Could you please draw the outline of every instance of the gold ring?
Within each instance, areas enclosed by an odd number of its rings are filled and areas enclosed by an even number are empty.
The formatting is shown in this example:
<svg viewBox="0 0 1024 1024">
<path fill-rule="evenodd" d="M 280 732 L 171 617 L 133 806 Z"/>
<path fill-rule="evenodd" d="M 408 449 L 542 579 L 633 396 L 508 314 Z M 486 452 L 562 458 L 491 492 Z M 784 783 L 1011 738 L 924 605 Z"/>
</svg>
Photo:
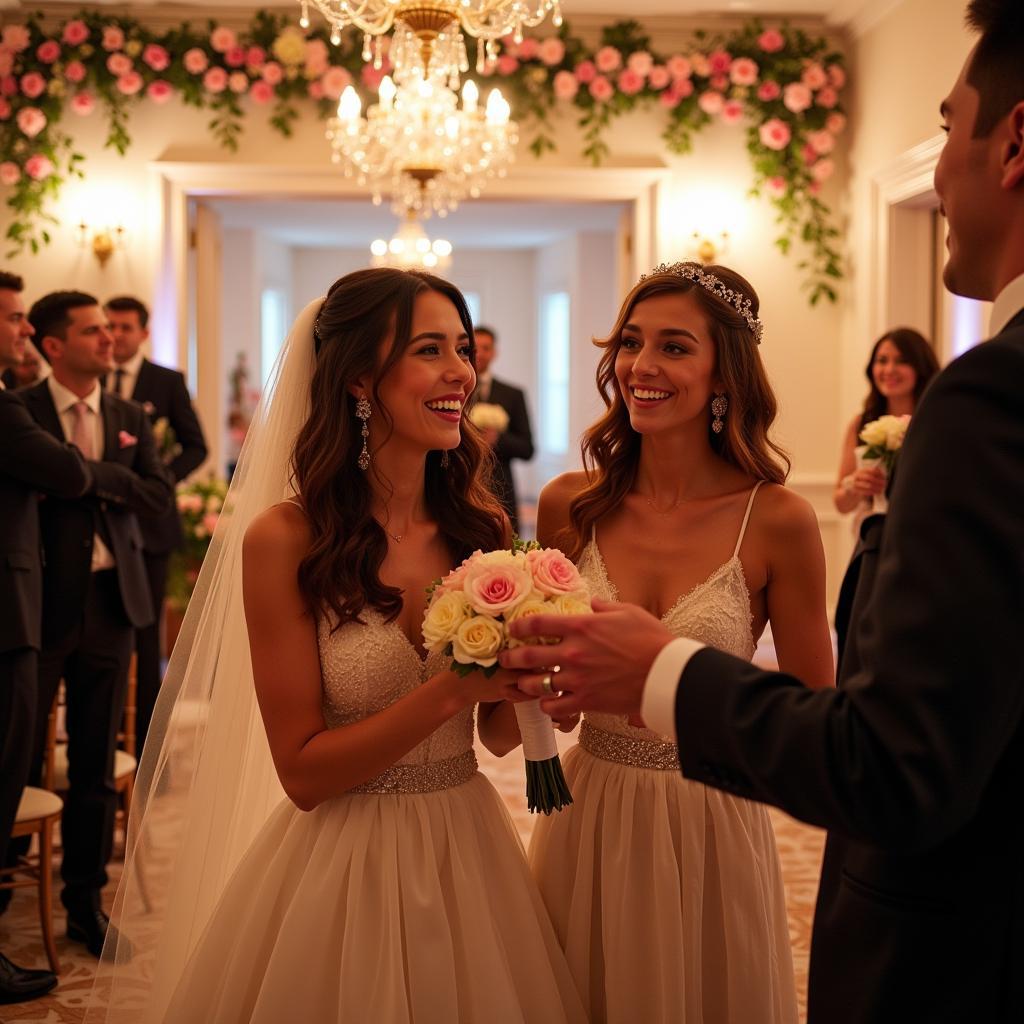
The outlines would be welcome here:
<svg viewBox="0 0 1024 1024">
<path fill-rule="evenodd" d="M 541 681 L 541 686 L 542 692 L 546 695 L 553 695 L 554 691 L 552 683 L 552 678 L 551 674 L 546 674 Z"/>
</svg>

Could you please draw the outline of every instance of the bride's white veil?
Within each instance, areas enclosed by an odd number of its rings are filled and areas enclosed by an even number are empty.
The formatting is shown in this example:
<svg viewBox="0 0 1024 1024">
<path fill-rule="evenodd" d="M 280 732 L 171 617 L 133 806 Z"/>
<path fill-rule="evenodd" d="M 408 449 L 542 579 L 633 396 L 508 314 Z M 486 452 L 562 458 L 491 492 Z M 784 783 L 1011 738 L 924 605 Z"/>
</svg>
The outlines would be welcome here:
<svg viewBox="0 0 1024 1024">
<path fill-rule="evenodd" d="M 180 975 L 236 865 L 283 793 L 274 769 L 255 694 L 242 598 L 242 543 L 247 527 L 258 514 L 293 494 L 289 470 L 295 440 L 310 410 L 310 388 L 315 362 L 313 326 L 324 299 L 317 299 L 302 310 L 289 334 L 256 410 L 215 532 L 166 673 L 139 768 L 129 826 L 124 871 L 114 902 L 112 923 L 120 938 L 109 935 L 85 1016 L 85 1024 L 160 1021 Z"/>
</svg>

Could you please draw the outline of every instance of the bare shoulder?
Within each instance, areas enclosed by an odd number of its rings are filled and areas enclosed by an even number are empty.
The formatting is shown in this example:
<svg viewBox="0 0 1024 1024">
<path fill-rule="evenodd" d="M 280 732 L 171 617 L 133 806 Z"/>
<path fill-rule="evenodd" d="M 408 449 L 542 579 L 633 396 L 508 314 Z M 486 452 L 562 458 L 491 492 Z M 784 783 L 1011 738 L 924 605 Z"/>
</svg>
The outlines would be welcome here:
<svg viewBox="0 0 1024 1024">
<path fill-rule="evenodd" d="M 553 515 L 559 515 L 568 516 L 568 509 L 574 497 L 589 485 L 589 476 L 583 471 L 573 471 L 561 474 L 548 482 L 540 492 L 539 501 Z"/>
<path fill-rule="evenodd" d="M 862 413 L 857 413 L 851 420 L 848 425 L 844 436 L 847 443 L 855 445 L 859 432 Z"/>
<path fill-rule="evenodd" d="M 243 543 L 243 555 L 246 561 L 259 560 L 268 560 L 274 563 L 301 560 L 309 546 L 310 537 L 308 521 L 302 510 L 292 502 L 281 502 L 260 514 L 252 521 L 246 531 Z"/>
<path fill-rule="evenodd" d="M 810 502 L 791 489 L 779 484 L 765 484 L 758 492 L 752 517 L 765 538 L 774 543 L 792 543 L 800 540 L 819 536 L 819 528 L 816 514 Z"/>
</svg>

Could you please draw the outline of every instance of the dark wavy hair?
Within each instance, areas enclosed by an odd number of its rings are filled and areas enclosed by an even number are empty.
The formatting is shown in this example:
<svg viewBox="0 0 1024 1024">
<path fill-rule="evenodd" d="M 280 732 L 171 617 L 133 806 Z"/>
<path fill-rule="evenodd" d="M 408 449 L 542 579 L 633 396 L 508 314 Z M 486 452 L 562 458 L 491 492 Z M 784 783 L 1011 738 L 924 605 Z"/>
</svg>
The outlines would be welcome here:
<svg viewBox="0 0 1024 1024">
<path fill-rule="evenodd" d="M 472 324 L 465 301 L 456 286 L 425 272 L 380 268 L 355 271 L 332 284 L 318 317 L 315 330 L 316 364 L 311 385 L 311 414 L 298 435 L 292 459 L 293 478 L 309 522 L 311 545 L 298 570 L 300 592 L 317 614 L 333 614 L 337 628 L 359 617 L 368 604 L 391 621 L 402 609 L 402 590 L 382 583 L 378 572 L 388 550 L 386 532 L 371 513 L 371 487 L 357 462 L 362 440 L 349 385 L 362 376 L 370 377 L 373 411 L 391 429 L 393 420 L 379 398 L 378 384 L 404 355 L 410 341 L 415 298 L 430 290 L 450 298 L 472 344 Z M 492 456 L 479 431 L 464 418 L 459 446 L 449 452 L 449 466 L 444 469 L 440 450 L 427 453 L 424 498 L 455 563 L 476 550 L 504 547 L 510 540 L 507 519 L 489 487 Z M 382 343 L 391 336 L 390 348 L 382 354 Z"/>
<path fill-rule="evenodd" d="M 925 337 L 912 328 L 900 327 L 885 333 L 873 345 L 865 371 L 870 390 L 865 400 L 858 431 L 868 423 L 888 413 L 888 401 L 878 388 L 874 379 L 872 369 L 879 347 L 886 341 L 891 341 L 916 374 L 916 382 L 913 396 L 915 408 L 931 378 L 938 373 L 940 368 L 934 350 Z"/>
<path fill-rule="evenodd" d="M 737 310 L 699 284 L 672 272 L 653 274 L 638 283 L 626 297 L 610 334 L 593 342 L 604 351 L 597 369 L 597 386 L 608 411 L 584 433 L 582 455 L 589 483 L 570 504 L 570 526 L 559 539 L 571 558 L 579 558 L 597 522 L 620 504 L 633 486 L 640 456 L 641 437 L 631 426 L 628 410 L 614 372 L 623 329 L 637 304 L 653 296 L 671 292 L 693 295 L 708 318 L 716 348 L 716 369 L 722 380 L 729 403 L 724 430 L 718 435 L 711 430 L 710 407 L 707 411 L 709 444 L 720 457 L 757 479 L 783 484 L 791 467 L 786 452 L 767 436 L 777 413 L 777 402 L 763 366 L 753 332 Z M 703 268 L 720 279 L 728 288 L 750 299 L 752 313 L 757 316 L 760 300 L 752 287 L 742 276 L 723 266 L 713 265 Z"/>
<path fill-rule="evenodd" d="M 979 103 L 973 133 L 973 138 L 987 138 L 995 127 L 1016 105 L 1024 100 L 1024 6 L 1020 0 L 970 0 L 967 11 L 967 24 L 982 35 L 973 53 L 965 80 L 979 93 Z"/>
</svg>

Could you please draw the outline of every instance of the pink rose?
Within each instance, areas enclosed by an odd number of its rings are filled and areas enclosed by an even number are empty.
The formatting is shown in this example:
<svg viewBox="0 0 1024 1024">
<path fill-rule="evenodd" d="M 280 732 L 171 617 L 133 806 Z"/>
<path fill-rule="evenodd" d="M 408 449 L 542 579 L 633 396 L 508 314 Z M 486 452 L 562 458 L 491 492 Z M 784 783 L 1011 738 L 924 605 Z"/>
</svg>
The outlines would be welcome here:
<svg viewBox="0 0 1024 1024">
<path fill-rule="evenodd" d="M 174 88 L 169 82 L 160 79 L 151 82 L 146 91 L 149 99 L 158 104 L 162 104 L 168 102 L 174 94 Z"/>
<path fill-rule="evenodd" d="M 340 98 L 345 88 L 352 84 L 352 78 L 350 74 L 344 67 L 332 66 L 320 79 L 325 97 L 336 101 Z"/>
<path fill-rule="evenodd" d="M 125 38 L 123 30 L 119 26 L 109 25 L 103 28 L 102 41 L 102 47 L 109 52 L 119 50 L 124 46 Z"/>
<path fill-rule="evenodd" d="M 756 62 L 749 58 L 742 57 L 735 60 L 730 69 L 730 77 L 733 83 L 742 86 L 750 86 L 756 83 L 759 72 L 759 68 Z"/>
<path fill-rule="evenodd" d="M 778 151 L 785 149 L 791 141 L 792 135 L 789 125 L 785 122 L 778 118 L 771 118 L 759 127 L 759 137 L 762 144 L 767 148 Z"/>
<path fill-rule="evenodd" d="M 764 102 L 769 102 L 778 98 L 781 94 L 781 87 L 776 81 L 768 79 L 762 82 L 759 86 L 757 91 L 757 95 L 760 100 Z"/>
<path fill-rule="evenodd" d="M 812 105 L 813 99 L 810 89 L 801 82 L 787 84 L 783 91 L 783 102 L 787 109 L 795 113 L 799 113 L 807 109 Z"/>
<path fill-rule="evenodd" d="M 620 51 L 614 47 L 610 46 L 605 46 L 597 51 L 594 58 L 594 62 L 598 70 L 606 73 L 618 69 L 622 63 L 622 57 Z"/>
<path fill-rule="evenodd" d="M 713 74 L 724 74 L 729 72 L 732 62 L 732 56 L 726 51 L 722 50 L 718 50 L 711 53 L 708 58 L 708 63 Z"/>
<path fill-rule="evenodd" d="M 579 86 L 577 79 L 572 72 L 565 70 L 560 70 L 555 75 L 553 81 L 553 90 L 557 99 L 562 100 L 570 100 L 574 98 L 578 92 Z"/>
<path fill-rule="evenodd" d="M 713 116 L 722 112 L 724 105 L 724 98 L 721 93 L 713 90 L 708 90 L 700 94 L 698 101 L 698 106 L 707 114 Z"/>
<path fill-rule="evenodd" d="M 737 100 L 729 100 L 724 103 L 721 113 L 721 118 L 723 123 L 731 125 L 739 123 L 742 120 L 744 112 L 744 106 L 742 102 Z"/>
<path fill-rule="evenodd" d="M 619 74 L 618 81 L 618 86 L 621 92 L 626 95 L 634 95 L 643 90 L 644 84 L 644 78 L 638 73 L 627 67 Z"/>
<path fill-rule="evenodd" d="M 210 45 L 213 50 L 219 53 L 225 53 L 237 45 L 237 37 L 235 32 L 231 29 L 225 26 L 219 26 L 212 31 L 210 38 Z"/>
<path fill-rule="evenodd" d="M 34 180 L 39 181 L 49 177 L 54 171 L 54 165 L 45 155 L 37 153 L 29 157 L 25 163 L 25 173 Z"/>
<path fill-rule="evenodd" d="M 673 109 L 679 105 L 681 98 L 673 88 L 667 88 L 659 94 L 659 101 L 661 105 L 667 109 Z"/>
<path fill-rule="evenodd" d="M 576 566 L 559 550 L 551 548 L 540 550 L 532 550 L 526 554 L 526 565 L 532 575 L 534 588 L 547 596 L 552 597 L 575 592 L 585 588 Z"/>
<path fill-rule="evenodd" d="M 842 89 L 846 82 L 846 74 L 844 69 L 838 64 L 829 64 L 826 70 L 830 84 L 837 90 Z"/>
<path fill-rule="evenodd" d="M 785 178 L 781 176 L 774 176 L 766 180 L 765 184 L 765 188 L 768 194 L 771 198 L 780 199 L 786 195 L 788 186 Z"/>
<path fill-rule="evenodd" d="M 712 88 L 722 92 L 724 92 L 728 89 L 730 80 L 727 74 L 716 74 L 710 77 L 709 83 Z"/>
<path fill-rule="evenodd" d="M 329 65 L 329 54 L 326 44 L 320 39 L 311 39 L 306 42 L 305 59 L 305 73 L 307 78 L 316 78 L 324 73 Z"/>
<path fill-rule="evenodd" d="M 70 102 L 71 109 L 80 116 L 87 116 L 91 114 L 95 108 L 95 100 L 92 94 L 87 91 L 82 91 L 75 94 L 72 98 Z"/>
<path fill-rule="evenodd" d="M 263 105 L 270 103 L 274 97 L 274 90 L 272 86 L 264 80 L 258 80 L 252 83 L 249 92 L 250 99 L 255 103 Z"/>
<path fill-rule="evenodd" d="M 7 75 L 0 78 L 0 95 L 7 96 L 12 96 L 18 94 L 18 83 L 16 78 L 12 75 Z"/>
<path fill-rule="evenodd" d="M 589 84 L 588 89 L 592 97 L 599 102 L 607 102 L 614 94 L 614 88 L 609 80 L 602 75 L 599 75 Z"/>
<path fill-rule="evenodd" d="M 206 90 L 212 93 L 222 93 L 227 86 L 228 82 L 227 72 L 217 65 L 208 69 L 203 77 L 203 85 Z"/>
<path fill-rule="evenodd" d="M 825 71 L 820 64 L 811 62 L 804 69 L 801 78 L 802 82 L 810 89 L 815 91 L 821 88 L 827 83 L 828 79 Z"/>
<path fill-rule="evenodd" d="M 7 161 L 0 164 L 0 185 L 7 186 L 11 186 L 17 183 L 21 177 L 21 172 L 17 164 Z"/>
<path fill-rule="evenodd" d="M 808 133 L 807 138 L 809 144 L 818 155 L 824 155 L 829 153 L 833 150 L 835 143 L 835 138 L 832 133 L 827 130 L 820 130 Z"/>
<path fill-rule="evenodd" d="M 627 60 L 627 68 L 642 78 L 646 78 L 650 73 L 654 65 L 654 60 L 651 54 L 646 51 L 637 51 L 630 54 Z"/>
<path fill-rule="evenodd" d="M 53 40 L 46 40 L 37 48 L 36 55 L 40 62 L 47 64 L 52 64 L 60 57 L 61 51 L 60 44 Z"/>
<path fill-rule="evenodd" d="M 387 72 L 384 66 L 379 69 L 374 68 L 371 63 L 365 63 L 362 68 L 360 74 L 361 81 L 366 87 L 372 91 L 378 91 L 381 83 Z"/>
<path fill-rule="evenodd" d="M 157 44 L 151 43 L 144 48 L 142 56 L 143 61 L 153 70 L 159 73 L 167 69 L 171 62 L 168 52 L 164 47 Z"/>
<path fill-rule="evenodd" d="M 588 60 L 584 60 L 577 65 L 575 69 L 575 76 L 578 82 L 582 84 L 588 84 L 594 81 L 597 74 L 596 64 Z"/>
<path fill-rule="evenodd" d="M 10 117 L 11 109 L 10 103 L 4 98 L 0 96 L 0 120 L 6 120 Z"/>
<path fill-rule="evenodd" d="M 249 80 L 247 75 L 241 71 L 235 71 L 230 74 L 228 80 L 228 88 L 233 92 L 237 94 L 242 94 L 248 91 L 249 85 Z"/>
<path fill-rule="evenodd" d="M 497 63 L 497 69 L 498 73 L 504 76 L 512 75 L 519 68 L 519 62 L 516 57 L 510 55 L 506 53 L 499 56 Z"/>
<path fill-rule="evenodd" d="M 758 45 L 763 52 L 770 53 L 774 53 L 779 51 L 785 47 L 785 40 L 781 32 L 773 28 L 764 31 L 758 38 Z"/>
<path fill-rule="evenodd" d="M 261 78 L 271 86 L 279 84 L 284 79 L 284 73 L 281 65 L 275 61 L 269 61 L 260 68 Z"/>
<path fill-rule="evenodd" d="M 234 45 L 227 50 L 224 54 L 224 60 L 226 65 L 230 67 L 237 68 L 242 67 L 246 61 L 246 51 L 241 45 Z"/>
<path fill-rule="evenodd" d="M 838 94 L 831 86 L 827 86 L 819 91 L 816 98 L 818 105 L 826 109 L 830 109 L 834 107 L 838 101 Z"/>
<path fill-rule="evenodd" d="M 106 63 L 107 70 L 113 75 L 117 77 L 124 75 L 133 69 L 133 63 L 132 59 L 122 52 L 115 52 L 108 57 Z"/>
<path fill-rule="evenodd" d="M 482 553 L 478 549 L 473 556 L 464 560 L 461 565 L 449 572 L 441 581 L 440 588 L 448 591 L 463 591 L 466 571 L 473 558 Z"/>
<path fill-rule="evenodd" d="M 70 46 L 78 46 L 85 42 L 89 36 L 89 30 L 86 24 L 82 20 L 75 19 L 65 24 L 62 34 L 62 39 L 64 43 Z"/>
<path fill-rule="evenodd" d="M 541 42 L 538 53 L 541 61 L 548 66 L 553 66 L 561 63 L 565 55 L 565 46 L 561 39 L 554 37 L 550 37 Z"/>
<path fill-rule="evenodd" d="M 526 570 L 513 564 L 488 562 L 485 557 L 472 560 L 466 569 L 463 579 L 463 592 L 474 610 L 484 615 L 498 616 L 523 601 L 532 591 L 534 585 L 530 575 Z"/>
<path fill-rule="evenodd" d="M 823 182 L 833 175 L 835 168 L 834 161 L 830 158 L 823 158 L 813 165 L 810 172 L 813 179 L 817 182 Z"/>
<path fill-rule="evenodd" d="M 128 96 L 137 94 L 143 87 L 144 84 L 142 76 L 137 72 L 133 70 L 117 78 L 116 83 L 117 89 L 123 94 Z"/>
<path fill-rule="evenodd" d="M 699 53 L 694 53 L 691 58 L 691 62 L 694 74 L 700 77 L 708 77 L 712 73 L 709 60 L 706 55 Z"/>
<path fill-rule="evenodd" d="M 11 24 L 3 27 L 0 33 L 0 41 L 2 45 L 11 51 L 17 53 L 27 49 L 31 41 L 31 36 L 27 26 L 16 24 Z"/>
<path fill-rule="evenodd" d="M 323 88 L 321 82 L 318 80 L 310 83 L 307 90 L 310 97 L 315 100 L 320 100 L 324 98 L 323 93 Z M 364 65 L 364 72 L 372 66 L 369 65 Z"/>
<path fill-rule="evenodd" d="M 845 115 L 839 112 L 835 112 L 827 116 L 826 123 L 826 129 L 834 135 L 839 135 L 844 131 L 846 124 L 846 119 Z"/>
<path fill-rule="evenodd" d="M 818 155 L 814 148 L 809 143 L 805 143 L 801 149 L 801 157 L 806 165 L 811 165 L 817 160 Z"/>
<path fill-rule="evenodd" d="M 206 53 L 202 48 L 194 47 L 186 51 L 182 59 L 183 65 L 186 71 L 193 75 L 198 75 L 203 73 L 209 66 L 209 59 Z"/>
<path fill-rule="evenodd" d="M 529 37 L 525 37 L 519 46 L 516 55 L 520 61 L 524 61 L 534 59 L 539 54 L 539 43 L 535 38 Z"/>
<path fill-rule="evenodd" d="M 680 100 L 687 98 L 695 92 L 695 87 L 692 79 L 676 79 L 671 86 L 671 92 Z"/>
<path fill-rule="evenodd" d="M 75 84 L 79 83 L 85 79 L 87 72 L 85 65 L 81 61 L 73 60 L 66 65 L 64 71 L 64 75 L 67 81 Z"/>
<path fill-rule="evenodd" d="M 247 48 L 245 55 L 245 63 L 247 67 L 254 69 L 258 69 L 262 67 L 266 60 L 266 52 L 262 47 L 253 45 Z"/>
<path fill-rule="evenodd" d="M 692 65 L 690 60 L 684 56 L 676 54 L 670 57 L 666 64 L 667 69 L 670 75 L 674 79 L 687 79 L 691 77 L 692 73 Z"/>
<path fill-rule="evenodd" d="M 28 106 L 19 110 L 16 119 L 17 126 L 28 138 L 35 138 L 47 125 L 47 119 L 45 115 L 39 108 Z"/>
<path fill-rule="evenodd" d="M 20 88 L 23 95 L 31 99 L 37 98 L 46 90 L 46 81 L 44 77 L 37 72 L 30 72 L 22 76 L 20 83 Z"/>
<path fill-rule="evenodd" d="M 649 86 L 654 90 L 659 91 L 665 88 L 669 83 L 671 79 L 670 73 L 667 67 L 663 65 L 655 65 L 651 70 L 648 79 Z"/>
</svg>

